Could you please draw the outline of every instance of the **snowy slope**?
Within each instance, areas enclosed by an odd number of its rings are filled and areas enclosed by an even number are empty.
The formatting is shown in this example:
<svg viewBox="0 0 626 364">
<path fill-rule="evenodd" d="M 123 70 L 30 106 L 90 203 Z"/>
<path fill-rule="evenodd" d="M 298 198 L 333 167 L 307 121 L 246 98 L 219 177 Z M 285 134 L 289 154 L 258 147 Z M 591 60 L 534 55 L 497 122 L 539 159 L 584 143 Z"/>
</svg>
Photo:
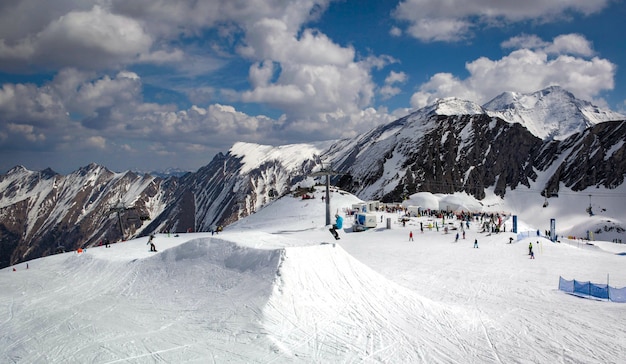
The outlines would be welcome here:
<svg viewBox="0 0 626 364">
<path fill-rule="evenodd" d="M 416 111 L 413 115 L 414 118 L 426 118 L 432 115 L 473 115 L 486 113 L 485 109 L 479 105 L 471 101 L 461 99 L 454 97 L 447 97 L 445 98 L 438 99 L 430 105 Z"/>
<path fill-rule="evenodd" d="M 301 167 L 304 162 L 315 158 L 333 142 L 328 142 L 294 144 L 278 146 L 261 145 L 254 143 L 239 142 L 234 144 L 229 153 L 236 157 L 241 157 L 243 165 L 241 169 L 242 174 L 247 173 L 267 162 L 274 161 L 279 161 L 286 170 L 290 171 Z"/>
<path fill-rule="evenodd" d="M 626 286 L 623 270 L 624 258 L 611 251 L 617 244 L 597 242 L 592 250 L 576 241 L 555 244 L 541 238 L 529 240 L 536 244 L 537 259 L 531 261 L 526 254 L 529 239 L 507 244 L 510 233 L 492 234 L 480 233 L 477 222 L 468 229 L 466 239 L 455 244 L 453 234 L 427 230 L 419 234 L 419 224 L 443 220 L 429 217 L 413 218 L 403 227 L 396 213 L 376 213 L 384 220 L 391 219 L 392 229 L 380 227 L 361 233 L 351 233 L 349 215 L 339 241 L 334 240 L 324 226 L 324 206 L 321 189 L 309 200 L 285 196 L 216 235 L 196 233 L 174 235 L 158 234 L 155 240 L 159 253 L 149 253 L 145 237 L 114 245 L 110 248 L 94 247 L 80 254 L 72 252 L 34 260 L 0 272 L 0 362 L 84 363 L 163 362 L 189 363 L 350 362 L 393 362 L 484 363 L 535 362 L 603 363 L 620 361 L 625 351 L 626 317 L 623 304 L 578 299 L 557 290 L 558 276 L 601 282 L 610 274 L 612 286 Z M 358 199 L 338 190 L 331 194 L 331 210 L 341 214 Z M 469 204 L 474 202 L 458 194 L 455 200 Z M 416 242 L 408 242 L 409 230 L 414 232 Z M 472 248 L 473 239 L 479 240 L 479 249 Z"/>
</svg>

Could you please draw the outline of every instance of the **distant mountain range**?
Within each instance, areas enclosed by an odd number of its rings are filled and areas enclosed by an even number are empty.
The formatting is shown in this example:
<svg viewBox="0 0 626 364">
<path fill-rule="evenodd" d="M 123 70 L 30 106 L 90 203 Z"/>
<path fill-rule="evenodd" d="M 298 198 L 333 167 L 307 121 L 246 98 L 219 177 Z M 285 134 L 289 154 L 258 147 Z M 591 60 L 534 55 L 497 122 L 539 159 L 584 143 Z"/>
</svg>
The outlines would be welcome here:
<svg viewBox="0 0 626 364">
<path fill-rule="evenodd" d="M 386 125 L 382 125 L 354 139 L 273 147 L 248 143 L 237 143 L 225 154 L 219 153 L 205 166 L 195 172 L 160 176 L 131 172 L 115 173 L 100 165 L 90 164 L 64 177 L 51 170 L 31 171 L 19 165 L 0 177 L 0 267 L 66 250 L 95 245 L 106 239 L 114 241 L 157 231 L 208 231 L 219 225 L 227 225 L 260 209 L 274 198 L 288 193 L 296 186 L 309 186 L 324 179 L 309 177 L 312 172 L 328 166 L 343 173 L 331 178 L 334 184 L 366 200 L 399 201 L 416 192 L 450 193 L 463 191 L 481 200 L 490 188 L 500 197 L 519 186 L 530 186 L 542 181 L 537 190 L 548 197 L 557 195 L 562 186 L 580 191 L 592 186 L 612 189 L 623 184 L 626 173 L 626 118 L 621 114 L 601 109 L 558 87 L 551 87 L 531 94 L 504 93 L 483 106 L 453 98 L 446 98 Z"/>
</svg>

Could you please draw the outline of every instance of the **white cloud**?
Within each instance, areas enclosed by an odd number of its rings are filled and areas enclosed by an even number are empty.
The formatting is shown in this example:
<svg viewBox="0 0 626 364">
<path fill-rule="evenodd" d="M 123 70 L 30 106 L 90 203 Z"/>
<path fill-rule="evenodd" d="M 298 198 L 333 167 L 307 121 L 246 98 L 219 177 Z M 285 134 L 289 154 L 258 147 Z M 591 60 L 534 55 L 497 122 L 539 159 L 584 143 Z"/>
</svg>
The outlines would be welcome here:
<svg viewBox="0 0 626 364">
<path fill-rule="evenodd" d="M 125 63 L 135 59 L 137 55 L 149 51 L 153 41 L 150 35 L 144 32 L 141 24 L 134 19 L 110 13 L 99 6 L 94 6 L 90 11 L 72 11 L 52 21 L 36 34 L 30 34 L 19 40 L 12 46 L 3 41 L 0 47 L 0 62 L 11 62 L 19 60 L 45 67 L 62 67 L 75 66 L 88 69 L 97 69 Z"/>
<path fill-rule="evenodd" d="M 408 77 L 406 73 L 404 72 L 400 72 L 390 71 L 389 75 L 387 76 L 385 80 L 385 84 L 404 83 L 406 82 Z"/>
<path fill-rule="evenodd" d="M 408 24 L 407 33 L 423 42 L 440 41 L 456 41 L 471 36 L 470 32 L 473 28 L 483 26 L 492 26 L 498 23 L 510 23 L 530 20 L 542 22 L 549 22 L 565 16 L 570 13 L 577 13 L 588 15 L 600 11 L 609 4 L 610 0 L 575 0 L 547 1 L 539 0 L 517 1 L 467 0 L 403 0 L 397 5 L 392 14 L 397 19 Z"/>
<path fill-rule="evenodd" d="M 424 42 L 441 41 L 449 42 L 452 41 L 458 41 L 467 37 L 471 28 L 471 23 L 463 20 L 448 18 L 426 18 L 414 23 L 407 29 L 407 33 L 416 38 Z"/>
<path fill-rule="evenodd" d="M 45 136 L 41 133 L 35 133 L 35 129 L 33 125 L 19 124 L 11 123 L 7 123 L 7 130 L 14 135 L 17 134 L 21 135 L 29 141 L 34 142 L 41 141 L 45 140 Z"/>
<path fill-rule="evenodd" d="M 528 36 L 532 44 L 539 45 L 538 49 L 517 49 L 497 61 L 482 57 L 466 64 L 466 68 L 469 73 L 467 78 L 461 79 L 448 73 L 439 73 L 431 77 L 429 81 L 421 85 L 411 99 L 411 107 L 422 107 L 440 97 L 452 96 L 483 103 L 496 96 L 504 90 L 522 92 L 533 92 L 551 85 L 558 85 L 574 93 L 577 97 L 587 100 L 593 100 L 601 91 L 613 89 L 616 66 L 609 61 L 598 57 L 586 58 L 578 57 L 567 54 L 551 54 L 557 51 L 569 53 L 573 50 L 577 53 L 594 54 L 587 42 L 581 36 L 559 36 L 552 42 L 544 42 Z M 505 44 L 530 44 L 521 38 L 517 38 Z M 583 45 L 578 47 L 563 46 L 566 44 L 574 44 Z M 574 40 L 574 43 L 568 43 L 567 40 Z"/>
<path fill-rule="evenodd" d="M 269 61 L 263 62 L 257 62 L 250 67 L 249 75 L 250 83 L 253 88 L 260 87 L 264 87 L 268 85 L 272 78 L 274 74 L 274 66 L 273 62 Z"/>
<path fill-rule="evenodd" d="M 22 0 L 14 7 L 0 7 L 0 40 L 0 70 L 20 68 L 36 71 L 42 68 L 57 70 L 54 79 L 42 85 L 7 84 L 0 87 L 0 117 L 13 123 L 13 129 L 0 125 L 4 145 L 16 134 L 42 136 L 50 149 L 59 148 L 114 148 L 132 154 L 142 153 L 151 148 L 165 155 L 176 155 L 192 144 L 194 152 L 222 150 L 239 141 L 270 143 L 292 142 L 291 136 L 303 141 L 350 136 L 392 119 L 384 109 L 370 109 L 376 90 L 390 96 L 399 92 L 398 83 L 406 82 L 406 73 L 391 72 L 386 83 L 380 90 L 371 78 L 372 69 L 380 69 L 398 61 L 387 55 L 359 55 L 352 46 L 338 44 L 318 30 L 309 27 L 309 22 L 319 18 L 332 0 L 259 0 L 235 1 L 95 0 L 85 3 L 74 0 L 59 0 L 54 3 L 31 0 Z M 223 77 L 214 73 L 231 60 L 243 56 L 247 63 L 243 68 L 248 70 L 248 86 L 240 84 L 221 86 L 204 77 L 202 87 L 190 88 L 191 80 L 200 76 Z M 143 81 L 152 86 L 170 88 L 187 95 L 197 105 L 183 108 L 143 101 Z M 214 103 L 217 96 L 240 102 L 264 104 L 283 113 L 278 119 L 249 115 L 233 107 Z M 170 75 L 141 75 L 147 64 L 171 71 Z M 214 32 L 219 35 L 204 43 L 206 32 Z M 133 65 L 140 65 L 135 73 L 126 70 Z M 344 125 L 339 129 L 332 127 L 338 123 Z"/>
<path fill-rule="evenodd" d="M 384 99 L 388 99 L 398 94 L 402 91 L 399 87 L 393 86 L 394 84 L 399 83 L 405 83 L 408 77 L 406 73 L 400 72 L 390 71 L 389 75 L 385 78 L 385 84 L 379 91 L 383 98 Z"/>
<path fill-rule="evenodd" d="M 396 37 L 401 36 L 403 32 L 402 31 L 400 28 L 396 26 L 392 26 L 389 32 L 389 34 Z"/>
<path fill-rule="evenodd" d="M 0 90 L 0 120 L 21 124 L 44 126 L 53 121 L 66 119 L 66 109 L 61 99 L 54 89 L 47 87 L 40 88 L 31 84 L 11 84 L 5 83 Z"/>
<path fill-rule="evenodd" d="M 543 40 L 536 35 L 523 34 L 518 36 L 513 37 L 501 43 L 502 48 L 511 48 L 518 49 L 522 48 L 535 49 L 541 49 L 545 48 L 551 44 Z"/>
<path fill-rule="evenodd" d="M 185 60 L 185 53 L 181 49 L 177 49 L 169 50 L 160 49 L 152 52 L 144 53 L 140 54 L 137 61 L 141 63 L 166 64 L 178 63 Z"/>
<path fill-rule="evenodd" d="M 106 147 L 106 139 L 100 136 L 90 136 L 92 137 L 88 137 L 85 141 L 85 145 L 90 148 L 94 148 L 105 149 Z"/>
<path fill-rule="evenodd" d="M 592 44 L 583 36 L 579 34 L 564 34 L 554 38 L 553 42 L 547 42 L 535 35 L 523 35 L 514 37 L 502 43 L 502 48 L 524 48 L 542 51 L 549 54 L 567 54 L 585 56 L 591 56 L 595 53 L 592 48 Z"/>
<path fill-rule="evenodd" d="M 324 122 L 326 113 L 351 114 L 371 105 L 376 87 L 370 76 L 372 67 L 380 68 L 394 61 L 389 56 L 370 56 L 360 60 L 353 47 L 338 45 L 322 32 L 305 26 L 309 22 L 318 19 L 332 0 L 251 0 L 236 2 L 229 0 L 172 2 L 161 0 L 94 0 L 88 5 L 70 0 L 59 0 L 57 6 L 42 5 L 46 13 L 30 16 L 30 10 L 39 7 L 36 0 L 23 0 L 19 6 L 9 9 L 0 19 L 21 18 L 25 20 L 24 25 L 11 21 L 12 27 L 0 26 L 0 69 L 31 66 L 64 70 L 75 69 L 71 77 L 67 70 L 54 84 L 65 107 L 71 109 L 70 114 L 92 115 L 91 127 L 95 127 L 103 120 L 119 116 L 113 111 L 132 107 L 141 96 L 140 81 L 117 78 L 78 75 L 86 70 L 99 72 L 124 69 L 131 64 L 153 64 L 173 72 L 151 76 L 151 83 L 175 89 L 204 104 L 218 95 L 225 97 L 232 95 L 239 101 L 251 103 L 267 103 L 270 108 L 283 109 L 287 123 L 302 117 L 310 122 Z M 213 73 L 236 55 L 245 57 L 251 64 L 248 72 L 249 90 L 237 85 L 228 90 L 205 84 L 201 90 L 191 90 L 187 83 L 180 83 L 181 78 L 192 79 Z M 217 31 L 219 38 L 212 38 L 208 44 L 194 44 L 206 31 Z M 92 82 L 80 83 L 80 77 L 89 77 Z M 67 98 L 77 86 L 81 91 Z M 386 89 L 390 92 L 397 92 L 396 88 Z M 180 42 L 185 37 L 191 42 Z M 119 103 L 115 109 L 110 109 L 115 103 Z"/>
<path fill-rule="evenodd" d="M 380 89 L 379 93 L 382 95 L 383 99 L 388 99 L 400 93 L 401 93 L 401 89 L 398 87 L 396 87 L 388 85 L 385 85 Z"/>
<path fill-rule="evenodd" d="M 293 31 L 283 22 L 277 19 L 263 19 L 247 30 L 246 41 L 247 46 L 240 48 L 240 53 L 246 57 L 257 60 L 272 60 L 277 62 L 295 64 L 322 65 L 332 64 L 340 66 L 348 64 L 354 59 L 355 51 L 351 48 L 344 48 L 334 43 L 325 35 L 310 29 L 304 29 L 300 35 Z"/>
<path fill-rule="evenodd" d="M 317 122 L 325 125 L 329 115 L 346 115 L 360 112 L 362 108 L 369 106 L 373 99 L 375 87 L 370 75 L 371 67 L 381 67 L 389 63 L 391 59 L 384 57 L 371 57 L 361 60 L 356 59 L 355 50 L 351 47 L 344 47 L 335 43 L 324 34 L 311 29 L 305 29 L 298 31 L 280 18 L 267 18 L 255 23 L 246 30 L 245 45 L 238 50 L 240 54 L 255 62 L 250 69 L 249 74 L 251 89 L 241 92 L 240 99 L 245 102 L 265 103 L 270 106 L 284 111 L 287 124 L 303 119 L 309 124 Z"/>
<path fill-rule="evenodd" d="M 584 56 L 590 56 L 594 54 L 591 43 L 581 35 L 577 34 L 567 34 L 558 36 L 554 39 L 553 43 L 546 48 L 546 52 L 553 54 L 568 54 Z"/>
</svg>

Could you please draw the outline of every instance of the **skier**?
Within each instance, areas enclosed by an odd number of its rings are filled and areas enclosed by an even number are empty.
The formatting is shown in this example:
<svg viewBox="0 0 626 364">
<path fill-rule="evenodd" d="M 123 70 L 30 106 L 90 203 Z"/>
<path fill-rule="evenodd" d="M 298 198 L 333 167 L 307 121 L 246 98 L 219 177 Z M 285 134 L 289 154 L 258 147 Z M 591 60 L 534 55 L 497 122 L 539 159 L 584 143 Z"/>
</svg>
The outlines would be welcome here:
<svg viewBox="0 0 626 364">
<path fill-rule="evenodd" d="M 474 248 L 478 248 L 478 243 L 477 239 L 475 239 L 474 244 Z"/>
<path fill-rule="evenodd" d="M 532 255 L 533 253 L 533 246 L 531 241 L 529 244 L 529 251 L 528 255 Z"/>
<path fill-rule="evenodd" d="M 155 245 L 153 242 L 154 237 L 155 238 L 154 234 L 151 234 L 149 237 L 148 243 L 146 243 L 150 245 L 150 251 L 153 252 L 157 252 Z"/>
<path fill-rule="evenodd" d="M 409 237 L 409 241 L 414 241 L 413 236 L 412 230 L 411 232 L 410 230 Z"/>
<path fill-rule="evenodd" d="M 459 233 L 457 231 L 455 238 L 455 242 L 458 242 L 459 237 Z"/>
<path fill-rule="evenodd" d="M 511 237 L 509 239 L 509 244 L 511 244 L 514 239 Z"/>
</svg>

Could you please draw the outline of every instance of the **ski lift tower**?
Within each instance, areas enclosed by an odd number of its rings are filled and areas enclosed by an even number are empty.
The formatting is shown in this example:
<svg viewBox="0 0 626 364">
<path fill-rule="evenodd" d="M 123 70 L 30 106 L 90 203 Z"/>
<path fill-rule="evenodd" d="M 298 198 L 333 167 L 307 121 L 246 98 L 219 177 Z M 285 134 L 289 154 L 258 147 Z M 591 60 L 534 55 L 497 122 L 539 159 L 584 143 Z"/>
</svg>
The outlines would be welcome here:
<svg viewBox="0 0 626 364">
<path fill-rule="evenodd" d="M 326 205 L 326 220 L 325 225 L 331 225 L 330 218 L 330 176 L 342 175 L 345 173 L 334 171 L 330 168 L 325 168 L 322 166 L 321 170 L 317 172 L 310 174 L 310 176 L 315 177 L 322 176 L 326 176 L 326 195 L 325 199 Z"/>
<path fill-rule="evenodd" d="M 110 214 L 112 213 L 116 213 L 118 219 L 122 240 L 125 241 L 125 227 L 123 223 L 122 214 L 123 213 L 130 210 L 135 210 L 134 206 L 130 207 L 126 207 L 123 203 L 119 202 L 117 202 L 119 203 L 115 206 L 109 209 L 108 213 Z"/>
</svg>

